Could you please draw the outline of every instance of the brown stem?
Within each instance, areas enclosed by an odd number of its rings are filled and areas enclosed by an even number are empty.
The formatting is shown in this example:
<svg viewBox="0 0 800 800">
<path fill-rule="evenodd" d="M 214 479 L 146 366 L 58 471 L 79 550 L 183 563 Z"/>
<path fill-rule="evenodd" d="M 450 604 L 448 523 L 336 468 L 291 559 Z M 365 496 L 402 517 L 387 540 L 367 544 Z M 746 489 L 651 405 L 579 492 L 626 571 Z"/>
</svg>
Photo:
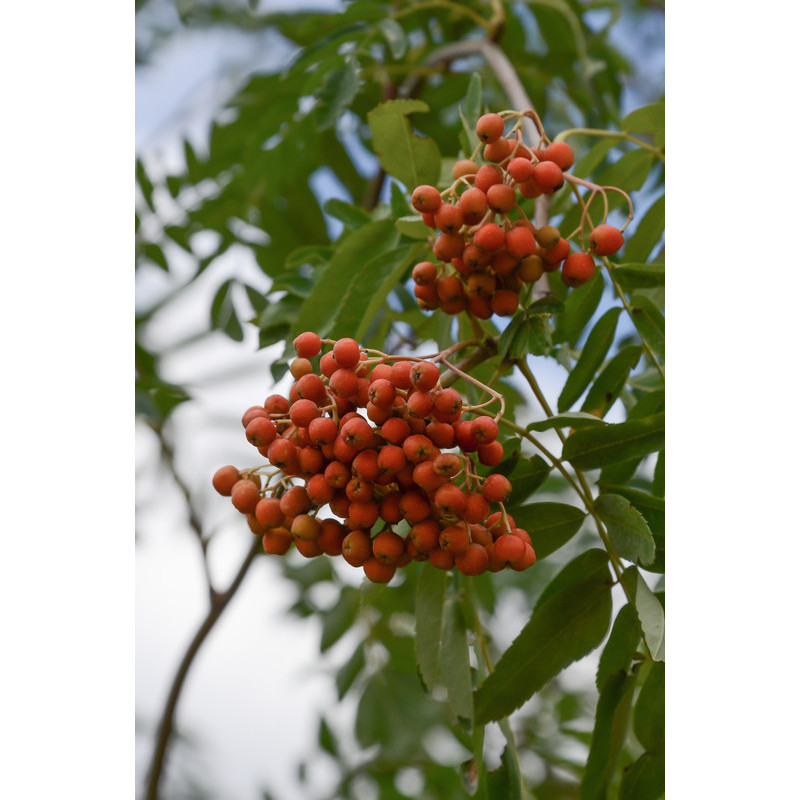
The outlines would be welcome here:
<svg viewBox="0 0 800 800">
<path fill-rule="evenodd" d="M 156 744 L 148 774 L 145 800 L 158 800 L 159 784 L 163 774 L 167 751 L 174 728 L 174 717 L 179 697 L 189 670 L 201 646 L 237 591 L 261 545 L 261 539 L 257 536 L 229 588 L 224 593 L 213 593 L 211 607 L 188 647 L 174 677 L 158 728 Z"/>
</svg>

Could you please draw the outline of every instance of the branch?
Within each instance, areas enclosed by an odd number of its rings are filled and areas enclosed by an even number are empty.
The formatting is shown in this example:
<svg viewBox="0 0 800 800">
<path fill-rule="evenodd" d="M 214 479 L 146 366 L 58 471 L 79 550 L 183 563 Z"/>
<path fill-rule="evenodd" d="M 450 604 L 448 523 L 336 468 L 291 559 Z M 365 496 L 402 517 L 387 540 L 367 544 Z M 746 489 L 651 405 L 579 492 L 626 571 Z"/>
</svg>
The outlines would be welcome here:
<svg viewBox="0 0 800 800">
<path fill-rule="evenodd" d="M 148 775 L 145 800 L 158 800 L 158 787 L 163 774 L 164 764 L 174 725 L 173 721 L 178 700 L 190 667 L 201 646 L 241 584 L 254 558 L 260 550 L 261 540 L 257 536 L 227 591 L 215 595 L 210 609 L 187 649 L 173 680 L 159 726 L 156 744 Z"/>
</svg>

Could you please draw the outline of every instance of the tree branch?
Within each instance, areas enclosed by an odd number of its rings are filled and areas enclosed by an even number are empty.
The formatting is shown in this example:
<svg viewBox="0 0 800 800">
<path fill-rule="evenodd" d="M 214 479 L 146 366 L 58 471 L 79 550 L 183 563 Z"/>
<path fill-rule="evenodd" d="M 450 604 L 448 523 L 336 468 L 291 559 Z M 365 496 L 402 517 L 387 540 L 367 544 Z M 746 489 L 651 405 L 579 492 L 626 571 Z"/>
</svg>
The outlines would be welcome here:
<svg viewBox="0 0 800 800">
<path fill-rule="evenodd" d="M 167 751 L 174 728 L 174 717 L 179 697 L 189 670 L 201 646 L 241 584 L 254 558 L 260 550 L 261 540 L 257 536 L 227 591 L 215 594 L 209 611 L 186 650 L 173 680 L 158 729 L 156 745 L 149 770 L 145 796 L 145 800 L 158 800 L 159 784 L 163 774 Z"/>
</svg>

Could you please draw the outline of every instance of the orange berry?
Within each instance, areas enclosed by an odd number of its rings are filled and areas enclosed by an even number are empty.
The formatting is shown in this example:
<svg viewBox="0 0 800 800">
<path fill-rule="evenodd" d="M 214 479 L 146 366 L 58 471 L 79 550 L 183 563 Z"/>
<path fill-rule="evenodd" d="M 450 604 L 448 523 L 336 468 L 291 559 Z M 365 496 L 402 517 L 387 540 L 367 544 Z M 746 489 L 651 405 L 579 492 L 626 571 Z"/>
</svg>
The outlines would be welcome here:
<svg viewBox="0 0 800 800">
<path fill-rule="evenodd" d="M 590 236 L 589 242 L 591 251 L 599 256 L 607 256 L 616 253 L 622 246 L 624 242 L 624 237 L 620 230 L 612 226 L 605 224 L 600 224 L 594 228 Z"/>
<path fill-rule="evenodd" d="M 483 545 L 474 542 L 469 544 L 466 550 L 460 553 L 455 556 L 455 566 L 462 574 L 471 576 L 480 575 L 488 569 L 489 563 L 489 553 Z"/>
<path fill-rule="evenodd" d="M 564 260 L 561 270 L 561 276 L 562 280 L 567 286 L 576 287 L 583 285 L 591 279 L 595 272 L 595 262 L 590 254 L 582 252 L 576 252 L 571 254 Z"/>
<path fill-rule="evenodd" d="M 241 477 L 239 470 L 234 466 L 228 465 L 218 469 L 215 473 L 212 479 L 212 484 L 215 490 L 221 495 L 226 496 L 230 496 L 232 488 Z"/>
<path fill-rule="evenodd" d="M 470 175 L 474 175 L 478 169 L 478 165 L 473 161 L 469 159 L 459 159 L 453 166 L 451 174 L 454 180 Z"/>
<path fill-rule="evenodd" d="M 396 572 L 396 565 L 384 563 L 376 558 L 370 558 L 362 565 L 365 576 L 373 583 L 389 583 Z"/>
<path fill-rule="evenodd" d="M 442 202 L 440 193 L 434 186 L 426 185 L 420 185 L 414 189 L 411 199 L 411 204 L 419 213 L 433 213 L 438 209 Z"/>
<path fill-rule="evenodd" d="M 499 115 L 495 113 L 488 113 L 481 116 L 478 120 L 476 126 L 476 133 L 479 139 L 486 144 L 490 144 L 496 142 L 503 136 L 505 125 L 503 118 Z"/>
<path fill-rule="evenodd" d="M 319 354 L 321 347 L 321 342 L 320 338 L 316 333 L 310 332 L 303 332 L 294 339 L 293 344 L 298 356 L 307 359 L 312 358 Z"/>
</svg>

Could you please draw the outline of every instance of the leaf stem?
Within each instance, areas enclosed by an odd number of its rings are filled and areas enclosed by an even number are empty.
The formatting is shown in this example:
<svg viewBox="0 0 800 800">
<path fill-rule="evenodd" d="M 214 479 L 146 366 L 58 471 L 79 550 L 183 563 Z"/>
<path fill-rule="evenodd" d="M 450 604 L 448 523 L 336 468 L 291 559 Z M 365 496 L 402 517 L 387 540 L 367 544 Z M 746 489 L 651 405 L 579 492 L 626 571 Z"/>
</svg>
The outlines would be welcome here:
<svg viewBox="0 0 800 800">
<path fill-rule="evenodd" d="M 661 149 L 654 146 L 645 141 L 632 136 L 624 130 L 619 132 L 590 128 L 573 128 L 559 132 L 556 136 L 553 141 L 561 141 L 570 136 L 577 135 L 597 136 L 603 138 L 616 138 L 631 142 L 651 153 L 662 161 L 665 161 L 665 157 Z"/>
</svg>

